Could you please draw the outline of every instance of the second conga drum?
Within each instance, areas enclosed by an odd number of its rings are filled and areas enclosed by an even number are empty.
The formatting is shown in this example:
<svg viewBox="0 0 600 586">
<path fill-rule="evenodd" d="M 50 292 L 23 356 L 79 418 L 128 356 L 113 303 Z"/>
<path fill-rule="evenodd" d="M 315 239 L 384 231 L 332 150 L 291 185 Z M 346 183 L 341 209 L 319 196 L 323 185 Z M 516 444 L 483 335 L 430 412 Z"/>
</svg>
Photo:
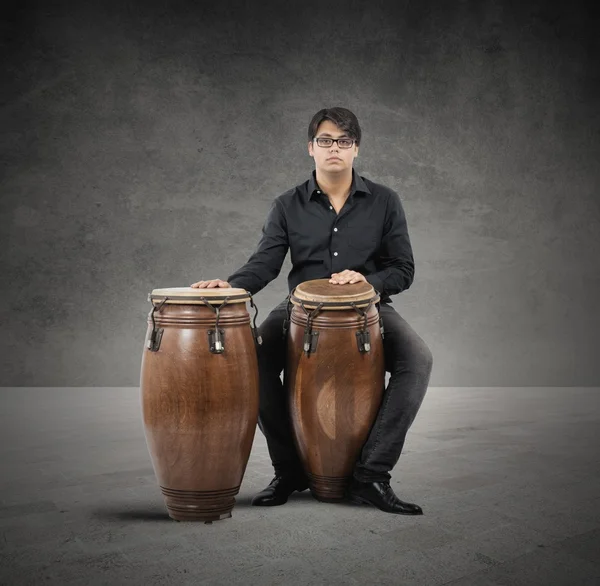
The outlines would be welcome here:
<svg viewBox="0 0 600 586">
<path fill-rule="evenodd" d="M 254 332 L 246 306 L 251 297 L 244 289 L 202 289 L 182 287 L 153 290 L 149 297 L 153 307 L 148 317 L 148 326 L 141 370 L 141 397 L 145 436 L 156 476 L 164 496 L 168 512 L 173 519 L 211 521 L 230 517 L 248 461 L 257 423 L 259 397 L 257 357 Z"/>
<path fill-rule="evenodd" d="M 290 296 L 291 307 L 287 351 L 286 386 L 290 396 L 290 413 L 294 437 L 302 463 L 309 479 L 312 494 L 319 500 L 336 501 L 343 497 L 357 459 L 371 429 L 380 405 L 385 383 L 384 357 L 379 314 L 376 304 L 380 298 L 370 284 L 365 282 L 341 285 L 330 284 L 326 278 L 304 282 L 293 290 Z"/>
</svg>

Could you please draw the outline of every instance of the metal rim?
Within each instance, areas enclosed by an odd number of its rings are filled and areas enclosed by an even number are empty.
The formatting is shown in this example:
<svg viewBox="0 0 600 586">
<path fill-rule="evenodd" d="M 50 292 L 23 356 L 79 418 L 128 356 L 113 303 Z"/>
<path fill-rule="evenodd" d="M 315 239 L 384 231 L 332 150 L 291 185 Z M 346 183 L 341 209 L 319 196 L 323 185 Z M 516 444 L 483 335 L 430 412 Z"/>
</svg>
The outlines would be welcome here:
<svg viewBox="0 0 600 586">
<path fill-rule="evenodd" d="M 316 301 L 301 299 L 294 295 L 295 288 L 294 290 L 290 295 L 290 299 L 294 304 L 299 305 L 303 303 L 305 307 L 309 308 L 312 306 L 316 307 L 317 305 L 322 304 L 323 309 L 328 308 L 346 308 L 352 309 L 353 305 L 357 307 L 366 307 L 371 303 L 375 303 L 379 300 L 380 296 L 376 293 L 370 298 L 358 301 L 329 302 L 325 301 Z"/>
</svg>

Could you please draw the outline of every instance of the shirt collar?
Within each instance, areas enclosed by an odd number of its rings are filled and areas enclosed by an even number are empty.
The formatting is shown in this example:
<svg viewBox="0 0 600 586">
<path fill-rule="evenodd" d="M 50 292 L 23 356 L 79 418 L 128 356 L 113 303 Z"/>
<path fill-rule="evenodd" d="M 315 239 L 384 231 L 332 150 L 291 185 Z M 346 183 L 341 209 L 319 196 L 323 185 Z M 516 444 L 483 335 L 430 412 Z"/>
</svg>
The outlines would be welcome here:
<svg viewBox="0 0 600 586">
<path fill-rule="evenodd" d="M 362 178 L 352 168 L 352 181 L 350 195 L 357 193 L 372 194 Z M 310 200 L 319 188 L 319 187 L 316 181 L 316 170 L 313 170 L 307 186 L 307 199 Z"/>
</svg>

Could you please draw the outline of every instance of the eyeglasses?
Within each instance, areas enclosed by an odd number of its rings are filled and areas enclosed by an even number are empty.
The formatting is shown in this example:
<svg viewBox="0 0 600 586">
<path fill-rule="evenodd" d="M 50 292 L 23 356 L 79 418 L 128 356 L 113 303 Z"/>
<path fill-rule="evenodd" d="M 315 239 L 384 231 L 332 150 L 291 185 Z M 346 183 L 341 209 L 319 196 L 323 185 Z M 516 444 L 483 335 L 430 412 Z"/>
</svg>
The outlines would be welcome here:
<svg viewBox="0 0 600 586">
<path fill-rule="evenodd" d="M 318 146 L 326 148 L 331 146 L 335 141 L 340 149 L 348 149 L 352 147 L 355 141 L 354 139 L 348 138 L 341 138 L 335 139 L 327 137 L 317 137 L 313 140 L 315 140 Z"/>
</svg>

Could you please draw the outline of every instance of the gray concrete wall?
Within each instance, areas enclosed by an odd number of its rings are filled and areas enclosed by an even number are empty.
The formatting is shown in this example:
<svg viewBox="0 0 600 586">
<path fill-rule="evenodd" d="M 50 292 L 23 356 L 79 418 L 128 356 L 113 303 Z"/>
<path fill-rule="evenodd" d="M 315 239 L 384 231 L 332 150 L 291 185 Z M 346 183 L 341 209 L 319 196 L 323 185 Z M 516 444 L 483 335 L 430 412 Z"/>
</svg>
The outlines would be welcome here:
<svg viewBox="0 0 600 586">
<path fill-rule="evenodd" d="M 257 242 L 271 199 L 307 178 L 312 168 L 306 149 L 306 129 L 311 116 L 322 107 L 342 104 L 356 112 L 365 132 L 357 171 L 398 191 L 403 199 L 416 258 L 416 279 L 411 289 L 394 298 L 395 306 L 433 349 L 432 386 L 599 385 L 600 211 L 598 192 L 599 117 L 596 31 L 583 3 L 505 2 L 488 0 L 452 3 L 418 2 L 130 2 L 15 3 L 2 23 L 0 224 L 1 228 L 0 386 L 136 386 L 138 381 L 150 289 L 186 285 L 202 278 L 224 278 L 247 260 Z M 257 296 L 261 319 L 286 293 L 287 260 L 281 275 Z"/>
</svg>

